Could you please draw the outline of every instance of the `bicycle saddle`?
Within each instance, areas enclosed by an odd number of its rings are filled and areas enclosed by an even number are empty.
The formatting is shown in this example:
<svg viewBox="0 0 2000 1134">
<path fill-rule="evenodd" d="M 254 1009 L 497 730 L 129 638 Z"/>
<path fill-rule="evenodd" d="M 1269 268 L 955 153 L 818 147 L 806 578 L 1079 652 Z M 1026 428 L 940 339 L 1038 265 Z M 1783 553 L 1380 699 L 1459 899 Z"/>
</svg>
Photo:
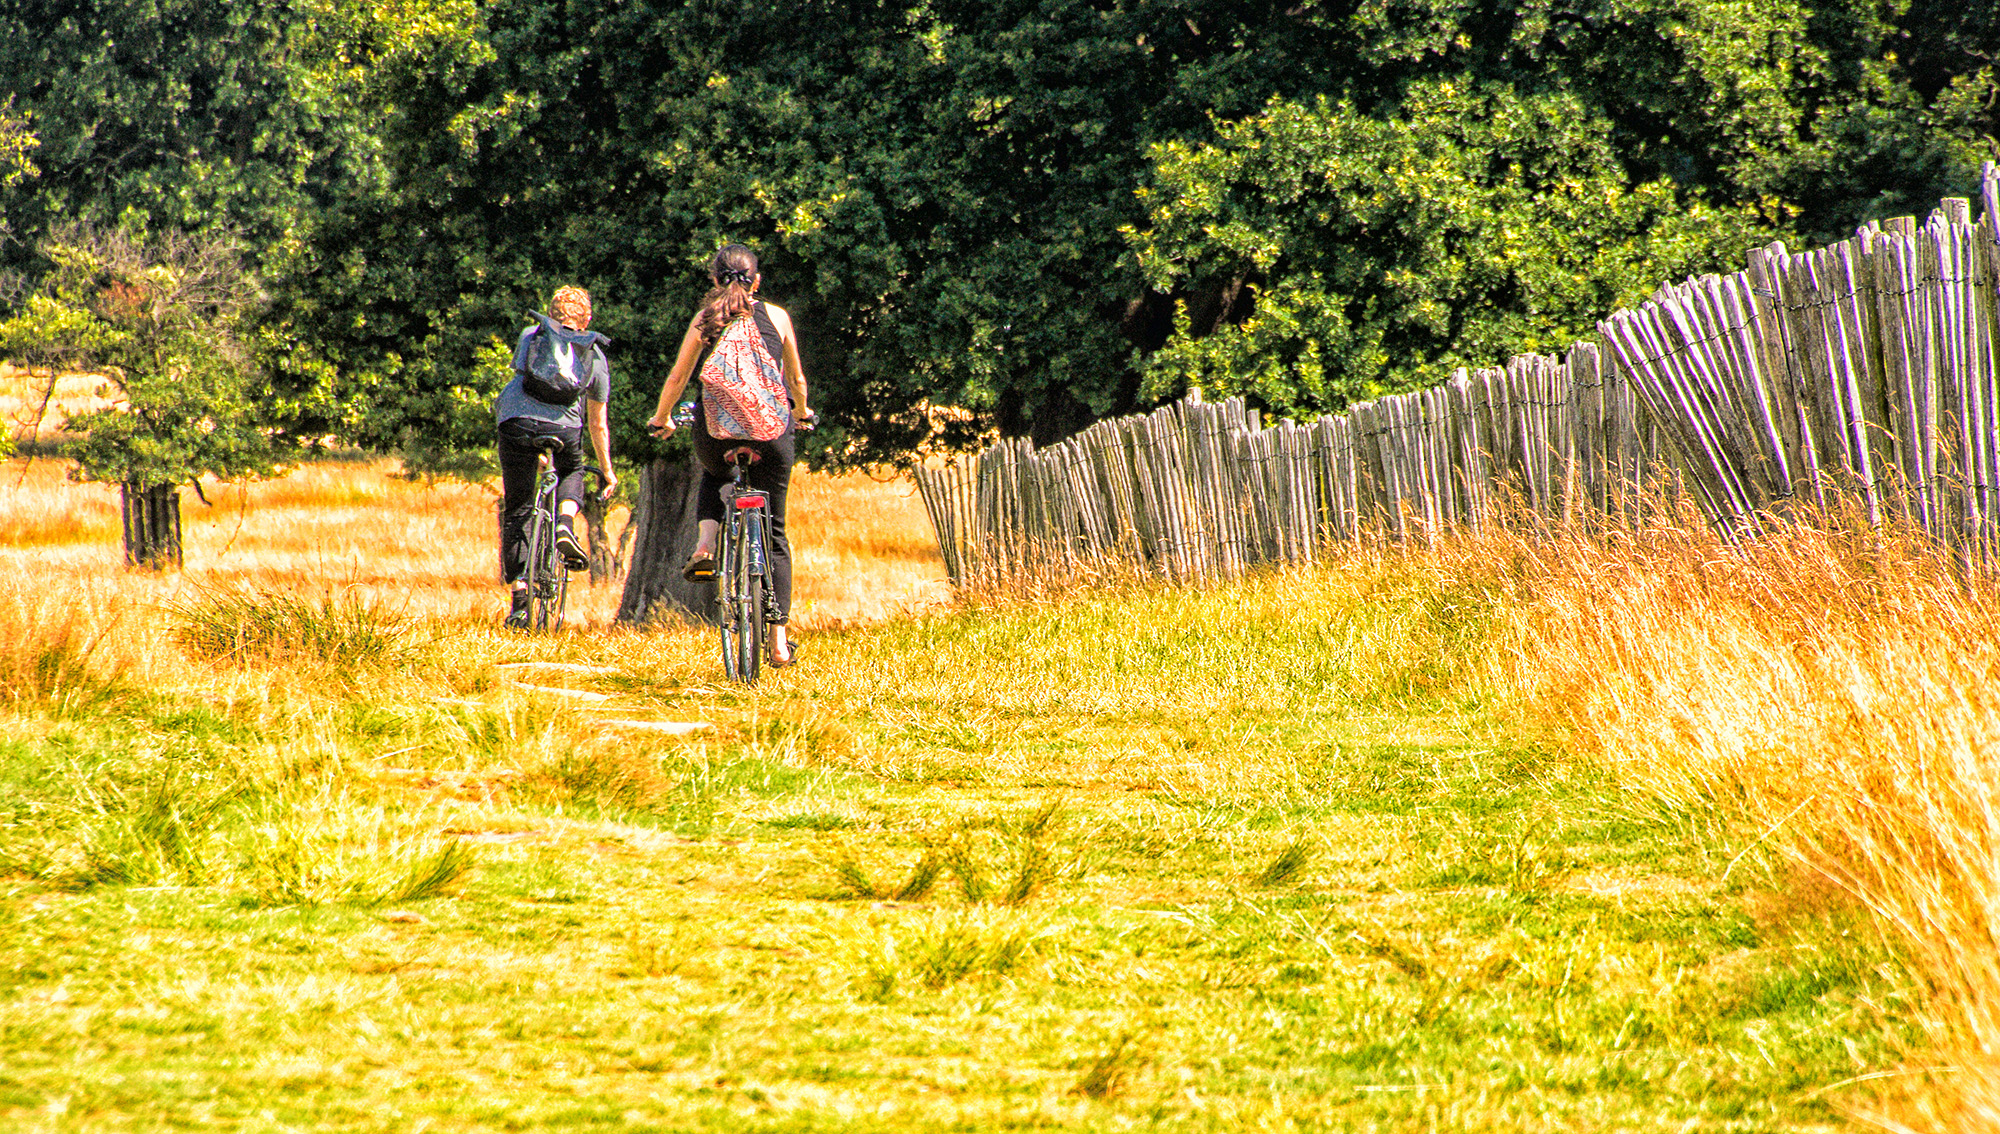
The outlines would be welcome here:
<svg viewBox="0 0 2000 1134">
<path fill-rule="evenodd" d="M 724 458 L 724 464 L 755 464 L 761 457 L 759 452 L 748 447 L 737 447 L 725 451 Z"/>
<path fill-rule="evenodd" d="M 534 450 L 552 453 L 564 448 L 564 440 L 558 436 L 537 436 L 530 444 Z"/>
</svg>

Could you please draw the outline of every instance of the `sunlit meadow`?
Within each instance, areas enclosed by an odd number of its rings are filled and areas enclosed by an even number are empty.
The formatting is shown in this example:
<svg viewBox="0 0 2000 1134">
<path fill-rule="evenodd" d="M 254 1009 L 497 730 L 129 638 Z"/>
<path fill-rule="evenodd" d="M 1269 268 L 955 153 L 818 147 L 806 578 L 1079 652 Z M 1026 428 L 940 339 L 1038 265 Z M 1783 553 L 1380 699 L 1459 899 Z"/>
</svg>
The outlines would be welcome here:
<svg viewBox="0 0 2000 1134">
<path fill-rule="evenodd" d="M 612 624 L 616 587 L 575 590 L 576 626 L 551 638 L 502 631 L 491 487 L 407 482 L 384 460 L 320 460 L 273 481 L 185 496 L 187 569 L 157 576 L 120 566 L 115 496 L 42 457 L 0 468 L 0 1126 L 19 1130 L 536 1129 L 1831 1129 L 1879 1120 L 1938 1130 L 1977 1124 L 1979 1045 L 1991 1038 L 1991 954 L 1964 948 L 1989 887 L 1990 611 L 1979 590 L 1912 548 L 1825 537 L 1742 557 L 1683 527 L 1526 543 L 1495 535 L 1427 548 L 1354 548 L 1317 567 L 1184 590 L 1127 580 L 951 595 L 907 481 L 806 475 L 794 497 L 803 663 L 747 690 L 724 683 L 710 634 L 672 621 L 640 631 Z"/>
</svg>

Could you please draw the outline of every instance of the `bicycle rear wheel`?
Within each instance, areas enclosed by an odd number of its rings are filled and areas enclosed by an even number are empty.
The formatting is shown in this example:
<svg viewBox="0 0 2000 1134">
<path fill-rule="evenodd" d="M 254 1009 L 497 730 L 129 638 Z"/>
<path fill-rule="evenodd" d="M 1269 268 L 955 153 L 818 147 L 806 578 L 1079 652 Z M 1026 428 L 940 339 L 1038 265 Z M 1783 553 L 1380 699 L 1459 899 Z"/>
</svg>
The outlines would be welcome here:
<svg viewBox="0 0 2000 1134">
<path fill-rule="evenodd" d="M 550 632 L 561 629 L 566 598 L 567 572 L 554 545 L 554 513 L 538 506 L 533 516 L 528 552 L 528 585 L 531 607 L 530 626 L 537 631 Z"/>
<path fill-rule="evenodd" d="M 725 672 L 732 679 L 751 684 L 757 679 L 761 660 L 760 650 L 762 634 L 762 578 L 752 571 L 753 551 L 740 519 L 733 516 L 725 528 L 719 561 L 718 594 L 718 611 Z"/>
</svg>

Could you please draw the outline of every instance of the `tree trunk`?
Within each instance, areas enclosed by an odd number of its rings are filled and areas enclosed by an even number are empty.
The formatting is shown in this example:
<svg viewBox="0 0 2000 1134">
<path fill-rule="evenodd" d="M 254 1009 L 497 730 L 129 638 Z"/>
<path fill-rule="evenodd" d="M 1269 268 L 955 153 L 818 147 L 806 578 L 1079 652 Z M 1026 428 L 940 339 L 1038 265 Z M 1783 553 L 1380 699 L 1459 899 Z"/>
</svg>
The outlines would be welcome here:
<svg viewBox="0 0 2000 1134">
<path fill-rule="evenodd" d="M 134 482 L 121 484 L 121 510 L 123 525 L 125 559 L 128 566 L 140 566 L 156 570 L 181 567 L 182 549 L 178 492 L 173 484 L 140 485 Z"/>
<path fill-rule="evenodd" d="M 638 624 L 670 612 L 701 621 L 714 621 L 714 583 L 690 584 L 681 578 L 681 569 L 696 543 L 696 498 L 699 479 L 690 462 L 684 458 L 676 461 L 652 460 L 641 474 L 633 523 L 637 536 L 617 617 L 620 622 Z"/>
<path fill-rule="evenodd" d="M 617 578 L 612 544 L 605 523 L 607 505 L 597 492 L 591 491 L 584 496 L 582 514 L 586 527 L 590 582 L 594 587 Z"/>
</svg>

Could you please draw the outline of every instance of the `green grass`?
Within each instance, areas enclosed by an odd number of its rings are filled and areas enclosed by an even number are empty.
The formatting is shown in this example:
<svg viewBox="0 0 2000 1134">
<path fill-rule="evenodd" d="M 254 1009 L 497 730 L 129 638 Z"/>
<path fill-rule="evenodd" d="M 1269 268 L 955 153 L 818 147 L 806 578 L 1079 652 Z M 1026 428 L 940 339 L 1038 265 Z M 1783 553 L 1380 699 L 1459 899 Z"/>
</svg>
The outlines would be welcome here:
<svg viewBox="0 0 2000 1134">
<path fill-rule="evenodd" d="M 966 611 L 814 639 L 810 662 L 748 693 L 719 685 L 705 635 L 610 635 L 531 645 L 466 626 L 408 628 L 443 653 L 363 681 L 324 681 L 319 665 L 223 653 L 206 691 L 103 686 L 91 701 L 19 701 L 0 745 L 0 1128 L 21 1129 L 409 1130 L 1562 1129 L 1763 1130 L 1841 1126 L 1842 1082 L 1895 1065 L 1914 989 L 1867 935 L 1787 909 L 1749 856 L 1722 882 L 1732 855 L 1700 817 L 1654 812 L 1562 753 L 1509 734 L 1484 704 L 1471 668 L 1487 598 L 1425 595 L 1413 583 L 1285 576 L 1204 592 L 1144 591 Z M 621 733 L 595 714 L 511 688 L 494 664 L 540 653 L 618 669 L 561 683 L 616 694 L 617 715 L 715 723 L 686 739 Z"/>
</svg>

